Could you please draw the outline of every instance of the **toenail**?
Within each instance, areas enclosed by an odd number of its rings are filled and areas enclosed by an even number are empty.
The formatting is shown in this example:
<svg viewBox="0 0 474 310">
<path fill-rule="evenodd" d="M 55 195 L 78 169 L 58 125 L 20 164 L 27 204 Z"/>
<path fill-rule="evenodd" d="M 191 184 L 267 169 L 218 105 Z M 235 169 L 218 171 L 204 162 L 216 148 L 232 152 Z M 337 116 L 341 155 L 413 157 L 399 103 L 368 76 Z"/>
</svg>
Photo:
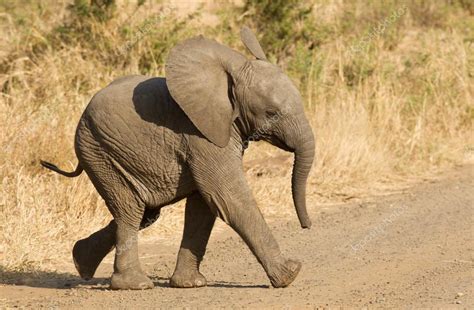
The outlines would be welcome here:
<svg viewBox="0 0 474 310">
<path fill-rule="evenodd" d="M 140 282 L 139 286 L 141 289 L 145 289 L 148 288 L 148 284 L 145 282 L 141 283 Z"/>
</svg>

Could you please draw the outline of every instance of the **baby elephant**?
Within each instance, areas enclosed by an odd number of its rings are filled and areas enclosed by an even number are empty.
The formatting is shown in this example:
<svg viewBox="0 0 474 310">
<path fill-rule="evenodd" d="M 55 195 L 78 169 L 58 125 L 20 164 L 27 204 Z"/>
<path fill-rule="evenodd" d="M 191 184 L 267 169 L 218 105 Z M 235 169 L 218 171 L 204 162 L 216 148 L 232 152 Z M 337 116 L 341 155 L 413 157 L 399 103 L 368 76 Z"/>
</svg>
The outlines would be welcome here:
<svg viewBox="0 0 474 310">
<path fill-rule="evenodd" d="M 47 162 L 42 162 L 43 166 L 68 177 L 76 177 L 84 170 L 103 199 L 114 218 L 107 226 L 75 244 L 73 254 L 75 265 L 82 278 L 91 279 L 102 259 L 115 248 L 114 272 L 111 278 L 111 289 L 148 289 L 155 285 L 141 270 L 137 250 L 137 232 L 157 220 L 162 207 L 186 198 L 185 225 L 175 271 L 170 280 L 172 287 L 201 287 L 207 283 L 199 268 L 217 215 L 235 230 L 247 244 L 265 271 L 274 287 L 286 287 L 295 279 L 301 267 L 301 263 L 283 256 L 275 239 L 256 205 L 242 167 L 243 153 L 249 141 L 263 140 L 294 154 L 292 185 L 293 200 L 301 226 L 308 229 L 311 225 L 306 209 L 306 181 L 312 165 L 315 149 L 314 135 L 305 116 L 301 96 L 290 80 L 279 68 L 268 61 L 254 34 L 247 27 L 241 30 L 241 39 L 254 58 L 248 59 L 242 54 L 216 42 L 199 36 L 187 40 L 172 48 L 166 63 L 166 78 L 152 78 L 141 76 L 130 76 L 117 79 L 93 97 L 80 119 L 75 136 L 75 151 L 79 162 L 75 172 L 66 172 Z"/>
</svg>

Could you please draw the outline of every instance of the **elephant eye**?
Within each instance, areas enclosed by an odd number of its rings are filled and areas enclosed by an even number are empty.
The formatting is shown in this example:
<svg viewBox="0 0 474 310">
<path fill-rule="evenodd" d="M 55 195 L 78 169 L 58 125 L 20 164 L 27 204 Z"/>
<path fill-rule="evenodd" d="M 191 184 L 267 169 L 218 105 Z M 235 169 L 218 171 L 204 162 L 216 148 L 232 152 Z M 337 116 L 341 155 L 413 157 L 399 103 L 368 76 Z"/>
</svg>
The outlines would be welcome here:
<svg viewBox="0 0 474 310">
<path fill-rule="evenodd" d="M 270 118 L 275 116 L 278 115 L 278 112 L 274 110 L 268 110 L 265 112 L 266 116 Z"/>
</svg>

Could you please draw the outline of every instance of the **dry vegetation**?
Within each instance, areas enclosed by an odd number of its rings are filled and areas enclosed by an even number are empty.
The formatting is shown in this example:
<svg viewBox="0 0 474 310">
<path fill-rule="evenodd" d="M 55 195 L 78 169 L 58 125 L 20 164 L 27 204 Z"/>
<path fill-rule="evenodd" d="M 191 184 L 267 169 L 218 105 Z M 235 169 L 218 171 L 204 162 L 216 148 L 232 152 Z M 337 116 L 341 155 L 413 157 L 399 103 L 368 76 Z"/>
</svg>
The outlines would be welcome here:
<svg viewBox="0 0 474 310">
<path fill-rule="evenodd" d="M 151 1 L 117 1 L 117 7 L 109 11 L 92 11 L 85 1 L 73 1 L 73 6 L 54 1 L 0 0 L 0 270 L 49 269 L 69 255 L 73 242 L 100 227 L 110 216 L 85 174 L 75 179 L 68 179 L 40 168 L 39 158 L 47 159 L 65 168 L 73 169 L 76 163 L 73 147 L 75 126 L 84 108 L 93 94 L 117 77 L 129 74 L 163 75 L 163 65 L 168 49 L 181 39 L 201 32 L 244 51 L 238 39 L 239 24 L 247 23 L 257 30 L 271 59 L 284 67 L 301 90 L 317 136 L 317 158 L 310 181 L 310 209 L 323 204 L 390 191 L 454 165 L 471 160 L 474 147 L 472 136 L 474 59 L 473 46 L 474 36 L 473 7 L 469 1 L 415 1 L 405 5 L 397 1 L 319 1 L 281 12 L 262 1 L 245 1 L 245 8 L 222 2 L 218 5 L 206 5 L 196 11 L 186 10 L 186 3 L 177 6 Z M 290 157 L 267 145 L 251 146 L 248 155 L 248 176 L 263 212 L 275 216 L 294 216 L 289 187 Z M 181 208 L 170 209 L 145 235 L 165 234 L 179 230 L 182 219 Z M 401 9 L 402 13 L 378 32 L 375 27 Z M 354 52 L 354 46 L 364 48 Z"/>
</svg>

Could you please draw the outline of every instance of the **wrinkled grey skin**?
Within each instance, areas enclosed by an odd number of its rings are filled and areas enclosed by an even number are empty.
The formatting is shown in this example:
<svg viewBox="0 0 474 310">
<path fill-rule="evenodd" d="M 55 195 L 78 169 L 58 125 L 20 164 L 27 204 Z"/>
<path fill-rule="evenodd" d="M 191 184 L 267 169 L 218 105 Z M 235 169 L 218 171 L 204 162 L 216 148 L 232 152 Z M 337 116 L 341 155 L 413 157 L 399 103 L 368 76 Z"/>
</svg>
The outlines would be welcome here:
<svg viewBox="0 0 474 310">
<path fill-rule="evenodd" d="M 75 149 L 79 162 L 76 172 L 65 172 L 48 162 L 42 162 L 43 166 L 70 177 L 78 176 L 84 169 L 115 219 L 106 227 L 75 244 L 73 251 L 74 262 L 79 273 L 83 278 L 91 278 L 105 255 L 116 248 L 114 271 L 111 280 L 111 289 L 144 289 L 153 287 L 153 283 L 141 270 L 137 250 L 137 232 L 158 219 L 162 207 L 186 198 L 185 227 L 175 270 L 170 282 L 172 287 L 197 287 L 206 285 L 206 280 L 199 269 L 216 216 L 220 217 L 241 236 L 263 267 L 274 287 L 285 287 L 295 279 L 301 267 L 299 262 L 285 258 L 256 205 L 242 168 L 242 158 L 247 141 L 262 139 L 280 148 L 295 153 L 292 183 L 292 189 L 295 206 L 302 227 L 309 228 L 311 224 L 306 212 L 305 199 L 306 182 L 314 157 L 314 139 L 309 123 L 305 117 L 301 97 L 287 76 L 276 66 L 268 62 L 257 40 L 247 27 L 241 33 L 243 42 L 256 59 L 250 60 L 239 53 L 214 41 L 199 37 L 186 40 L 171 51 L 166 64 L 166 79 L 130 76 L 116 80 L 94 96 L 80 119 L 75 138 Z"/>
</svg>

